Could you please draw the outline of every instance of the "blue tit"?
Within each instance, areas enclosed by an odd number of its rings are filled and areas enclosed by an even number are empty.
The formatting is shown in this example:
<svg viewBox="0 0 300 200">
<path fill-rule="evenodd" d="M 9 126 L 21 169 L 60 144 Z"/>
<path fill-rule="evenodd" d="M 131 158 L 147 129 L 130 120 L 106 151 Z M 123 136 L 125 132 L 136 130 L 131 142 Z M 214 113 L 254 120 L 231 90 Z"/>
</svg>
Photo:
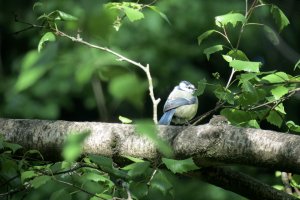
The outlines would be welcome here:
<svg viewBox="0 0 300 200">
<path fill-rule="evenodd" d="M 196 115 L 198 107 L 198 100 L 196 96 L 194 96 L 194 91 L 195 93 L 196 89 L 194 85 L 187 81 L 182 81 L 178 84 L 180 85 L 175 86 L 173 90 L 168 97 L 163 109 L 164 114 L 163 115 L 159 121 L 159 124 L 164 125 L 168 125 L 172 122 L 176 124 L 182 124 L 186 123 L 190 120 Z"/>
</svg>

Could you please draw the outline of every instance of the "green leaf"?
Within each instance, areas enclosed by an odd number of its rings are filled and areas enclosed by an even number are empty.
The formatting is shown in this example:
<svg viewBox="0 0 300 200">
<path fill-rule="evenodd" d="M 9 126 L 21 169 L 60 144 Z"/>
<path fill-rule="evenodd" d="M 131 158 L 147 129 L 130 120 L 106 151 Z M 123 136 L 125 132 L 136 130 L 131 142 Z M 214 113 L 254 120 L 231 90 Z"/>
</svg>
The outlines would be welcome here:
<svg viewBox="0 0 300 200">
<path fill-rule="evenodd" d="M 275 107 L 275 110 L 279 112 L 280 113 L 285 115 L 286 113 L 284 107 L 282 103 L 279 104 L 279 105 Z"/>
<path fill-rule="evenodd" d="M 62 188 L 64 189 L 61 189 L 52 193 L 50 197 L 50 200 L 58 200 L 56 199 L 70 200 L 72 199 L 70 194 L 67 192 L 67 188 Z"/>
<path fill-rule="evenodd" d="M 113 165 L 113 161 L 112 158 L 104 157 L 106 156 L 94 155 L 89 155 L 90 160 L 100 166 L 103 167 L 107 168 L 112 169 Z"/>
<path fill-rule="evenodd" d="M 260 127 L 257 121 L 258 120 L 253 120 L 255 119 L 248 121 L 247 123 L 247 127 L 255 128 L 259 129 Z"/>
<path fill-rule="evenodd" d="M 252 116 L 250 112 L 248 112 L 241 110 L 230 108 L 226 108 L 221 111 L 221 115 L 226 117 L 233 125 L 245 125 L 251 120 L 255 118 L 255 116 Z"/>
<path fill-rule="evenodd" d="M 93 197 L 89 199 L 91 200 L 97 200 L 101 199 L 108 200 L 114 199 L 115 198 L 111 195 L 103 193 L 97 193 L 96 195 L 98 196 L 93 196 Z"/>
<path fill-rule="evenodd" d="M 168 179 L 164 172 L 160 170 L 158 170 L 156 174 L 154 176 L 150 183 L 150 190 L 154 189 L 154 191 L 156 190 L 160 191 L 165 197 L 173 188 L 173 186 L 172 184 Z"/>
<path fill-rule="evenodd" d="M 156 127 L 153 123 L 153 121 L 147 120 L 141 120 L 137 122 L 136 128 L 136 132 L 139 134 L 148 138 L 154 143 L 156 147 L 161 153 L 167 157 L 172 157 L 173 155 L 173 153 L 171 145 L 158 136 L 158 133 Z"/>
<path fill-rule="evenodd" d="M 271 94 L 274 96 L 275 100 L 278 100 L 283 96 L 289 92 L 288 88 L 285 87 L 281 85 L 277 87 L 275 87 L 275 88 L 271 90 Z"/>
<path fill-rule="evenodd" d="M 270 83 L 281 83 L 289 80 L 289 79 L 288 75 L 284 72 L 275 72 L 277 73 L 270 74 L 264 77 L 262 77 L 262 80 L 268 81 Z"/>
<path fill-rule="evenodd" d="M 204 39 L 205 39 L 213 33 L 216 33 L 218 31 L 214 30 L 209 30 L 205 32 L 199 36 L 198 36 L 197 40 L 198 38 L 198 45 L 200 45 Z"/>
<path fill-rule="evenodd" d="M 109 86 L 108 86 L 110 94 L 115 98 L 115 99 L 120 101 L 125 100 L 129 101 L 132 105 L 141 110 L 144 106 L 144 99 L 146 91 L 148 87 L 147 81 L 139 79 L 135 74 L 125 74 L 114 78 L 109 82 Z"/>
<path fill-rule="evenodd" d="M 144 160 L 130 156 L 121 156 L 124 157 L 136 163 L 140 162 L 144 162 Z"/>
<path fill-rule="evenodd" d="M 261 65 L 261 63 L 259 62 L 244 61 L 240 60 L 233 60 L 228 64 L 232 67 L 237 71 L 255 72 L 259 72 L 259 69 Z"/>
<path fill-rule="evenodd" d="M 285 189 L 283 185 L 273 185 L 272 187 L 278 190 L 283 191 Z"/>
<path fill-rule="evenodd" d="M 296 174 L 293 174 L 292 179 L 294 183 L 295 183 L 297 188 L 299 189 L 300 183 L 300 175 Z"/>
<path fill-rule="evenodd" d="M 18 150 L 23 148 L 21 145 L 7 142 L 3 142 L 3 146 L 4 148 L 8 148 L 12 150 L 13 154 L 14 153 Z"/>
<path fill-rule="evenodd" d="M 287 123 L 286 121 L 286 124 L 289 129 L 289 130 L 294 131 L 300 133 L 300 126 L 296 124 L 292 121 L 288 121 Z"/>
<path fill-rule="evenodd" d="M 71 15 L 59 10 L 57 10 L 52 12 L 48 15 L 48 19 L 49 18 L 56 21 L 76 21 L 79 19 L 76 17 Z"/>
<path fill-rule="evenodd" d="M 231 50 L 226 54 L 229 56 L 233 59 L 238 60 L 245 61 L 249 61 L 248 57 L 246 55 L 243 51 L 236 49 L 232 50 Z"/>
<path fill-rule="evenodd" d="M 300 58 L 295 65 L 294 68 L 295 71 L 297 67 L 298 68 L 300 69 Z"/>
<path fill-rule="evenodd" d="M 102 170 L 106 172 L 121 178 L 126 179 L 128 178 L 128 175 L 123 171 L 117 169 L 113 167 L 113 162 L 112 158 L 110 158 L 98 155 L 89 155 L 90 160 L 94 163 L 98 165 L 101 169 Z"/>
<path fill-rule="evenodd" d="M 133 22 L 137 20 L 139 20 L 143 18 L 144 18 L 144 14 L 137 9 L 135 9 L 125 6 L 123 6 L 124 11 L 126 15 L 131 22 Z"/>
<path fill-rule="evenodd" d="M 259 102 L 260 98 L 259 93 L 254 88 L 253 92 L 247 91 L 248 92 L 244 91 L 242 94 L 238 95 L 238 101 L 239 105 L 244 107 L 247 108 L 251 105 L 253 105 Z M 251 86 L 250 89 L 248 90 L 251 90 Z"/>
<path fill-rule="evenodd" d="M 231 56 L 227 55 L 222 55 L 223 59 L 227 62 L 230 63 L 233 59 Z"/>
<path fill-rule="evenodd" d="M 146 6 L 149 8 L 160 15 L 168 24 L 171 24 L 168 18 L 165 14 L 160 11 L 159 10 L 156 6 Z"/>
<path fill-rule="evenodd" d="M 26 179 L 30 179 L 39 175 L 34 171 L 25 171 L 21 173 L 21 181 L 23 184 Z"/>
<path fill-rule="evenodd" d="M 290 23 L 287 17 L 286 16 L 278 6 L 274 5 L 272 5 L 271 8 L 271 12 L 275 21 L 279 27 L 279 32 L 281 32 L 284 28 L 285 27 Z"/>
<path fill-rule="evenodd" d="M 28 52 L 22 61 L 21 70 L 20 74 L 18 78 L 14 87 L 14 89 L 18 92 L 22 91 L 28 88 L 33 85 L 52 67 L 50 63 L 55 57 L 57 50 L 57 45 L 53 44 L 46 46 L 45 50 L 40 53 L 36 51 L 32 51 Z"/>
<path fill-rule="evenodd" d="M 283 122 L 283 120 L 280 114 L 277 114 L 279 113 L 273 110 L 272 109 L 267 117 L 267 121 L 271 124 L 276 126 L 280 128 Z"/>
<path fill-rule="evenodd" d="M 56 39 L 55 35 L 51 32 L 48 32 L 44 34 L 40 40 L 38 46 L 38 52 L 40 52 L 44 46 L 45 43 L 48 42 L 52 42 L 56 40 Z"/>
<path fill-rule="evenodd" d="M 197 96 L 199 96 L 203 94 L 205 90 L 207 83 L 206 79 L 204 77 L 202 80 L 198 81 L 197 91 L 196 91 L 194 95 Z"/>
<path fill-rule="evenodd" d="M 132 123 L 132 120 L 128 118 L 121 116 L 119 116 L 119 120 L 124 124 L 128 124 Z"/>
<path fill-rule="evenodd" d="M 35 2 L 33 6 L 33 10 L 34 10 L 38 7 L 42 7 L 43 5 L 43 3 L 41 2 Z"/>
<path fill-rule="evenodd" d="M 278 35 L 277 35 L 273 29 L 268 26 L 264 25 L 264 28 L 263 28 L 267 38 L 270 40 L 273 45 L 278 45 L 280 43 Z"/>
<path fill-rule="evenodd" d="M 76 160 L 80 156 L 82 151 L 81 146 L 73 145 L 67 145 L 63 150 L 62 155 L 65 161 L 66 160 L 68 162 L 72 162 Z"/>
<path fill-rule="evenodd" d="M 242 86 L 241 87 L 243 92 L 252 93 L 256 92 L 255 91 L 255 89 L 253 85 L 250 81 L 246 80 L 244 80 L 240 83 L 242 83 Z"/>
<path fill-rule="evenodd" d="M 113 186 L 114 184 L 108 177 L 100 174 L 97 174 L 100 172 L 95 173 L 89 172 L 90 173 L 86 173 L 83 175 L 84 179 L 90 180 L 96 182 L 101 182 L 105 183 L 106 181 L 109 185 Z"/>
<path fill-rule="evenodd" d="M 214 90 L 214 93 L 219 100 L 223 100 L 233 105 L 235 100 L 234 95 L 230 90 L 223 88 L 225 87 L 220 86 L 218 87 Z"/>
<path fill-rule="evenodd" d="M 72 166 L 72 162 L 66 161 L 62 161 L 61 164 L 60 168 L 63 169 L 70 169 Z"/>
<path fill-rule="evenodd" d="M 209 59 L 211 54 L 215 53 L 219 51 L 223 50 L 223 45 L 216 45 L 212 46 L 208 48 L 204 49 L 204 54 L 206 54 L 207 58 L 208 61 Z"/>
<path fill-rule="evenodd" d="M 215 17 L 215 24 L 220 27 L 223 27 L 229 24 L 230 23 L 235 27 L 238 22 L 242 22 L 240 23 L 245 24 L 247 20 L 244 15 L 243 15 L 239 13 L 234 13 L 230 12 L 230 13 L 223 15 Z"/>
<path fill-rule="evenodd" d="M 58 12 L 57 10 L 59 17 L 62 19 L 60 20 L 67 21 L 76 21 L 79 19 L 76 17 L 71 15 L 64 12 L 58 10 Z"/>
<path fill-rule="evenodd" d="M 252 81 L 250 80 L 258 78 L 257 77 L 257 73 L 250 73 L 246 72 L 248 73 L 243 73 L 237 76 L 237 78 L 239 81 L 238 85 L 240 85 L 244 83 L 245 82 L 250 82 L 251 85 L 252 83 Z"/>
<path fill-rule="evenodd" d="M 133 163 L 122 168 L 124 170 L 128 170 L 128 174 L 131 178 L 135 178 L 140 177 L 146 174 L 146 172 L 149 168 L 150 164 L 150 162 L 146 161 L 143 162 Z"/>
<path fill-rule="evenodd" d="M 275 177 L 281 177 L 282 174 L 281 171 L 276 171 L 275 173 Z"/>
<path fill-rule="evenodd" d="M 72 162 L 76 160 L 81 154 L 82 150 L 82 146 L 84 141 L 90 134 L 91 133 L 87 131 L 85 132 L 79 133 L 75 133 L 68 135 L 67 139 L 62 152 L 62 155 L 65 161 Z"/>
<path fill-rule="evenodd" d="M 135 198 L 132 199 L 141 199 L 147 195 L 148 191 L 148 187 L 147 182 L 140 182 L 132 181 L 130 184 L 129 189 L 132 194 Z"/>
<path fill-rule="evenodd" d="M 50 180 L 51 180 L 51 177 L 49 176 L 42 175 L 44 176 L 39 176 L 30 181 L 30 182 L 33 188 L 34 187 L 36 189 L 46 183 Z"/>
<path fill-rule="evenodd" d="M 194 170 L 199 169 L 199 167 L 194 163 L 192 158 L 187 159 L 183 160 L 176 160 L 164 158 L 162 158 L 162 161 L 166 166 L 169 169 L 175 174 L 176 173 L 183 173 Z"/>
<path fill-rule="evenodd" d="M 34 66 L 30 68 L 22 70 L 20 75 L 19 76 L 15 85 L 15 89 L 19 92 L 20 92 L 28 88 L 38 81 L 48 70 L 48 67 L 42 66 Z"/>
<path fill-rule="evenodd" d="M 98 155 L 89 155 L 90 160 L 99 166 L 101 170 L 105 172 L 115 176 L 123 179 L 127 179 L 129 178 L 126 172 L 117 169 L 113 167 L 113 162 L 111 158 L 106 157 Z"/>
<path fill-rule="evenodd" d="M 240 81 L 239 84 L 243 83 L 245 81 L 249 81 L 253 79 L 257 79 L 257 73 L 244 73 L 242 74 L 238 77 Z"/>
</svg>

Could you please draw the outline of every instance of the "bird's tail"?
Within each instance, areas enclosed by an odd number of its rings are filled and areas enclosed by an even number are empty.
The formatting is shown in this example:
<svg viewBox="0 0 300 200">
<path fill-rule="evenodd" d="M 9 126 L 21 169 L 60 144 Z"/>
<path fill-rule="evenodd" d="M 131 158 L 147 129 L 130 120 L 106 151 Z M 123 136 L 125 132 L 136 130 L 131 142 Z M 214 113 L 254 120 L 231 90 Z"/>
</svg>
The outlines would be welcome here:
<svg viewBox="0 0 300 200">
<path fill-rule="evenodd" d="M 172 118 L 176 110 L 174 109 L 172 109 L 164 113 L 162 117 L 160 118 L 159 123 L 161 125 L 170 125 Z"/>
</svg>

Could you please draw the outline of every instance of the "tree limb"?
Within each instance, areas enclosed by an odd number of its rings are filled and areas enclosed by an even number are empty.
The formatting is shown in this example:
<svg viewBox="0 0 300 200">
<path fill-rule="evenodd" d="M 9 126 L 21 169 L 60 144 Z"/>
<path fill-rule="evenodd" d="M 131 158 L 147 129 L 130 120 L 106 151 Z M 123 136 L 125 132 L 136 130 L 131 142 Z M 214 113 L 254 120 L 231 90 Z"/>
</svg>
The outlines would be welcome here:
<svg viewBox="0 0 300 200">
<path fill-rule="evenodd" d="M 206 125 L 184 127 L 176 126 L 159 126 L 159 135 L 173 146 L 174 154 L 177 158 L 181 159 L 192 157 L 197 164 L 201 166 L 205 165 L 208 166 L 218 164 L 240 164 L 253 166 L 266 167 L 270 169 L 300 173 L 300 136 L 272 131 L 257 129 L 236 127 L 225 124 L 204 124 Z M 121 155 L 125 155 L 150 159 L 155 159 L 160 156 L 154 144 L 150 140 L 135 133 L 135 126 L 131 125 L 107 123 L 85 122 L 50 121 L 44 120 L 16 119 L 0 119 L 0 132 L 6 140 L 22 145 L 27 149 L 36 149 L 44 153 L 46 157 L 59 157 L 64 140 L 67 135 L 73 132 L 80 132 L 88 130 L 92 133 L 85 142 L 83 149 L 83 153 L 99 154 L 112 157 L 117 157 Z"/>
<path fill-rule="evenodd" d="M 215 164 L 240 164 L 267 167 L 274 170 L 279 170 L 300 173 L 299 165 L 300 161 L 299 157 L 300 153 L 300 136 L 272 131 L 257 129 L 235 127 L 225 124 L 210 123 L 205 125 L 184 127 L 176 126 L 159 126 L 159 135 L 165 140 L 172 144 L 175 156 L 180 159 L 192 157 L 198 166 L 206 166 L 196 173 L 208 182 L 242 195 L 256 199 L 262 194 L 267 195 L 260 199 L 293 199 L 293 197 L 279 191 L 239 172 L 234 172 L 224 168 L 216 167 Z M 23 119 L 0 119 L 0 132 L 6 140 L 20 144 L 27 149 L 36 149 L 42 152 L 45 157 L 59 159 L 60 152 L 65 138 L 68 134 L 89 130 L 91 134 L 87 139 L 83 147 L 85 153 L 99 154 L 112 157 L 117 157 L 123 155 L 146 158 L 147 159 L 157 159 L 160 155 L 152 141 L 135 133 L 135 126 L 131 125 L 89 122 L 76 122 L 37 120 Z"/>
</svg>

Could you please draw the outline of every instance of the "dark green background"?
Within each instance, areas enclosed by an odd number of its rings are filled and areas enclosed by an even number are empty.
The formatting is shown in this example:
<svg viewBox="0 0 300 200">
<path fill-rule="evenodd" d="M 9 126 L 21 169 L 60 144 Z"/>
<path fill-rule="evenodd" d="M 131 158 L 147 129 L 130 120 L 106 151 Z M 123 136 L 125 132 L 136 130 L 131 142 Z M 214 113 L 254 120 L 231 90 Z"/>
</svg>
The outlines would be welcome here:
<svg viewBox="0 0 300 200">
<path fill-rule="evenodd" d="M 216 1 L 196 0 L 181 1 L 175 0 L 157 1 L 156 6 L 167 15 L 171 23 L 170 25 L 156 13 L 150 10 L 144 11 L 145 19 L 132 23 L 124 18 L 123 24 L 118 32 L 112 28 L 113 16 L 103 10 L 102 5 L 108 1 L 95 0 L 85 1 L 57 1 L 44 1 L 44 7 L 33 10 L 34 1 L 0 1 L 0 81 L 0 117 L 13 118 L 23 118 L 56 119 L 78 121 L 95 121 L 118 122 L 119 115 L 133 119 L 152 118 L 152 106 L 148 94 L 145 74 L 138 68 L 124 62 L 116 61 L 114 57 L 106 53 L 92 49 L 73 42 L 65 38 L 58 37 L 56 42 L 47 44 L 41 53 L 37 53 L 38 42 L 45 31 L 40 29 L 31 29 L 15 34 L 14 33 L 27 27 L 27 25 L 13 21 L 16 14 L 19 20 L 36 24 L 41 23 L 36 19 L 41 12 L 49 12 L 57 9 L 78 17 L 79 22 L 69 22 L 61 25 L 65 31 L 74 36 L 79 32 L 82 38 L 89 42 L 108 47 L 142 64 L 150 64 L 156 98 L 160 97 L 162 101 L 159 105 L 159 115 L 161 115 L 163 103 L 171 89 L 182 80 L 187 80 L 196 84 L 199 79 L 206 78 L 209 83 L 226 82 L 230 73 L 230 69 L 219 54 L 212 55 L 209 62 L 203 53 L 204 48 L 223 40 L 219 37 L 215 36 L 204 42 L 203 46 L 198 46 L 197 37 L 206 30 L 215 28 L 214 23 L 214 17 L 233 11 L 244 12 L 245 4 L 243 0 Z M 292 0 L 286 1 L 271 1 L 282 9 L 289 19 L 291 24 L 280 34 L 280 45 L 273 45 L 261 28 L 253 27 L 247 28 L 242 37 L 240 48 L 246 53 L 250 60 L 264 62 L 261 71 L 281 70 L 296 76 L 298 72 L 292 69 L 299 58 L 300 46 L 300 1 Z M 39 61 L 31 66 L 44 68 L 44 74 L 29 87 L 21 91 L 16 90 L 16 84 L 26 65 L 33 60 L 30 55 Z M 203 184 L 201 192 L 197 182 L 183 188 L 181 196 L 195 192 L 194 198 L 199 199 L 225 199 L 227 194 L 213 186 Z M 198 115 L 212 109 L 217 101 L 209 87 L 200 98 Z M 253 16 L 252 21 L 264 23 L 275 29 L 277 29 L 268 9 L 258 9 Z M 297 107 L 299 95 L 285 103 L 288 118 L 299 123 L 299 113 Z M 249 170 L 255 172 L 257 177 L 272 182 L 273 172 L 265 179 L 262 170 Z M 229 30 L 230 38 L 236 42 L 236 30 Z M 221 79 L 216 81 L 212 75 L 215 71 L 220 73 Z M 127 91 L 129 95 L 116 95 L 119 87 L 120 93 Z M 95 96 L 103 102 L 98 107 Z M 99 92 L 102 87 L 103 93 Z"/>
</svg>

